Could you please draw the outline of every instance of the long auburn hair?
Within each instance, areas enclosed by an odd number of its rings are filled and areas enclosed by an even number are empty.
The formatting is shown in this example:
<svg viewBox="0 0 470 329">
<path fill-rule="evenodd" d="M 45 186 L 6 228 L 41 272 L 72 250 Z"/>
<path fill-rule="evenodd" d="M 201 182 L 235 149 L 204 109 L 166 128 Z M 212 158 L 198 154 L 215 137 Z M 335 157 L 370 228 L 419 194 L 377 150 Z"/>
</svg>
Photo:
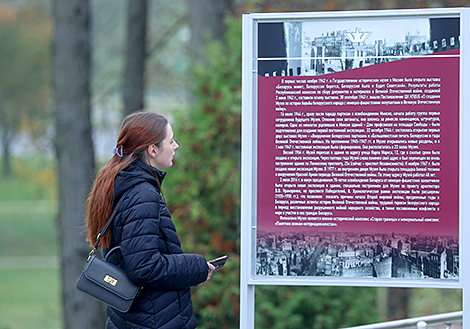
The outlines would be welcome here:
<svg viewBox="0 0 470 329">
<path fill-rule="evenodd" d="M 124 118 L 116 146 L 116 148 L 122 148 L 122 157 L 115 154 L 99 172 L 93 184 L 90 195 L 87 200 L 87 207 L 86 226 L 88 233 L 87 239 L 93 247 L 97 240 L 97 236 L 104 227 L 112 212 L 114 201 L 114 184 L 117 174 L 139 159 L 147 164 L 146 151 L 148 146 L 154 144 L 159 147 L 167 136 L 167 128 L 168 122 L 166 118 L 156 113 L 144 112 L 135 112 Z M 98 248 L 107 248 L 111 245 L 112 230 L 108 230 L 100 240 Z"/>
</svg>

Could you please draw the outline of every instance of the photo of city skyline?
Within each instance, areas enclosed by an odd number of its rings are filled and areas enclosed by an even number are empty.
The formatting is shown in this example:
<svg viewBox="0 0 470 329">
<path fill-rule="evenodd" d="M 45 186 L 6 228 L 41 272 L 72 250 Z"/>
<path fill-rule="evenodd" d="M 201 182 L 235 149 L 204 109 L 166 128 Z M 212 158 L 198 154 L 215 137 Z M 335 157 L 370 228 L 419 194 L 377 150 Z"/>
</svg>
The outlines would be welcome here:
<svg viewBox="0 0 470 329">
<path fill-rule="evenodd" d="M 386 24 L 381 20 L 345 20 L 291 22 L 277 23 L 264 23 L 259 25 L 258 32 L 258 76 L 315 76 L 374 65 L 417 56 L 425 56 L 448 50 L 460 48 L 460 20 L 456 18 L 428 18 L 404 19 L 390 18 Z M 394 25 L 393 29 L 384 27 Z"/>
<path fill-rule="evenodd" d="M 376 234 L 348 233 L 329 233 L 317 231 L 312 233 L 286 232 L 258 232 L 257 240 L 256 271 L 256 276 L 291 276 L 377 278 L 395 278 L 417 280 L 428 279 L 459 280 L 459 241 L 457 237 L 415 235 L 390 233 Z"/>
</svg>

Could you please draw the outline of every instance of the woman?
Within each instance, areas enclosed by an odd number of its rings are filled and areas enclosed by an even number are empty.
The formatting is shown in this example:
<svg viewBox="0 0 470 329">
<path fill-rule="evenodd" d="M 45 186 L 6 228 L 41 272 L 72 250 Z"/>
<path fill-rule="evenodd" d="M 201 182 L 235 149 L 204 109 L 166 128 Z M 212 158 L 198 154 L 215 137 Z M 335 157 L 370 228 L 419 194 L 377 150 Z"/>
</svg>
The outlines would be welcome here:
<svg viewBox="0 0 470 329">
<path fill-rule="evenodd" d="M 186 329 L 196 328 L 198 324 L 193 313 L 190 288 L 210 279 L 215 266 L 208 263 L 202 255 L 184 254 L 169 212 L 161 195 L 161 184 L 166 174 L 162 170 L 171 166 L 175 152 L 180 146 L 174 141 L 172 127 L 164 117 L 155 113 L 137 112 L 125 118 L 122 125 L 114 155 L 98 174 L 87 203 L 87 216 L 88 240 L 93 244 L 110 216 L 114 206 L 127 190 L 129 191 L 123 200 L 112 223 L 112 232 L 108 231 L 100 241 L 100 248 L 121 247 L 121 257 L 111 257 L 111 261 L 124 269 L 130 280 L 143 288 L 128 313 L 122 313 L 112 308 L 107 309 L 108 318 L 107 329 L 139 328 Z"/>
</svg>

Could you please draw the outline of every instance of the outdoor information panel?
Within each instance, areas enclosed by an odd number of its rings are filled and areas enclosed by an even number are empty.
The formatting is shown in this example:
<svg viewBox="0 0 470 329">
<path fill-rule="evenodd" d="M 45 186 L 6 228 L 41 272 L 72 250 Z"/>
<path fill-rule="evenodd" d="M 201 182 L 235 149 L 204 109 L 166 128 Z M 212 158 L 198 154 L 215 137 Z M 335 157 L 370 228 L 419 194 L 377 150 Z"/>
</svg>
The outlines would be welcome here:
<svg viewBox="0 0 470 329">
<path fill-rule="evenodd" d="M 245 14 L 243 34 L 243 76 L 242 295 L 256 284 L 349 285 L 462 288 L 462 233 L 461 220 L 464 210 L 462 199 L 466 151 L 461 151 L 466 137 L 462 129 L 465 97 L 462 91 L 468 80 L 464 73 L 464 28 L 466 9 L 280 14 Z"/>
<path fill-rule="evenodd" d="M 459 278 L 459 205 L 458 201 L 459 123 L 459 18 L 409 18 L 357 19 L 347 21 L 262 23 L 258 24 L 258 130 L 257 183 L 259 192 L 257 196 L 256 276 L 309 276 L 438 279 L 454 280 Z"/>
</svg>

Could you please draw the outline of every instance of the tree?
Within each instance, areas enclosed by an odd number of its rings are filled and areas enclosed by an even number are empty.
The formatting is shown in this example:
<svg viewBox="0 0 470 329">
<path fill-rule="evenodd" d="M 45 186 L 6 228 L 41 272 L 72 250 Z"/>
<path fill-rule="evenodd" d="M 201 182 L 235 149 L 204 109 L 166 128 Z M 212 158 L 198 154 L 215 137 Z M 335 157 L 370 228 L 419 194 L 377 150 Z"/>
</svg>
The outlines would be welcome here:
<svg viewBox="0 0 470 329">
<path fill-rule="evenodd" d="M 183 244 L 184 251 L 202 254 L 209 258 L 227 254 L 231 257 L 224 270 L 214 274 L 210 281 L 194 289 L 193 300 L 196 314 L 202 328 L 236 328 L 238 324 L 239 298 L 239 216 L 240 194 L 240 122 L 241 118 L 240 67 L 241 45 L 239 21 L 232 19 L 227 21 L 231 27 L 228 31 L 227 41 L 214 42 L 208 45 L 204 54 L 208 59 L 208 64 L 198 63 L 195 67 L 195 100 L 190 110 L 178 113 L 173 124 L 176 139 L 181 146 L 175 159 L 175 164 L 163 185 L 163 189 Z"/>
<path fill-rule="evenodd" d="M 146 70 L 146 85 L 149 90 L 158 92 L 163 91 L 168 95 L 186 88 L 189 79 L 187 79 L 188 55 L 185 49 L 188 22 L 186 0 L 174 0 L 170 2 L 161 0 L 159 1 L 153 1 L 149 3 L 149 15 L 152 20 L 148 30 L 148 40 Z"/>
<path fill-rule="evenodd" d="M 404 319 L 408 318 L 408 303 L 410 292 L 410 290 L 406 288 L 388 288 L 388 301 L 387 316 L 387 320 L 391 320 Z"/>
<path fill-rule="evenodd" d="M 144 109 L 144 82 L 145 84 L 144 74 L 146 54 L 147 18 L 147 0 L 128 0 L 127 31 L 127 36 L 126 57 L 123 88 L 124 102 L 124 117 L 135 111 Z"/>
<path fill-rule="evenodd" d="M 81 272 L 90 247 L 85 241 L 86 236 L 83 231 L 85 215 L 85 204 L 94 174 L 94 153 L 91 135 L 90 102 L 90 11 L 88 0 L 53 0 L 54 32 L 52 43 L 53 83 L 56 136 L 55 143 L 59 189 L 58 225 L 61 249 L 60 249 L 64 325 L 66 329 L 104 328 L 105 322 L 104 308 L 101 303 L 78 291 L 75 287 L 76 281 Z"/>
<path fill-rule="evenodd" d="M 222 40 L 227 29 L 224 23 L 224 18 L 227 13 L 232 11 L 233 7 L 233 0 L 188 0 L 189 22 L 191 32 L 190 49 L 191 57 L 196 61 L 207 61 L 202 50 L 209 42 L 216 40 Z"/>
<path fill-rule="evenodd" d="M 10 8 L 3 10 L 3 14 L 0 19 L 0 50 L 0 78 L 0 128 L 3 158 L 3 176 L 8 177 L 12 175 L 10 160 L 11 147 L 15 137 L 21 132 L 33 132 L 29 128 L 38 127 L 37 123 L 47 116 L 46 106 L 49 95 L 49 84 L 50 66 L 48 58 L 48 41 L 50 27 L 44 13 L 37 7 L 24 7 L 18 10 Z M 37 128 L 41 130 L 42 126 Z"/>
</svg>

